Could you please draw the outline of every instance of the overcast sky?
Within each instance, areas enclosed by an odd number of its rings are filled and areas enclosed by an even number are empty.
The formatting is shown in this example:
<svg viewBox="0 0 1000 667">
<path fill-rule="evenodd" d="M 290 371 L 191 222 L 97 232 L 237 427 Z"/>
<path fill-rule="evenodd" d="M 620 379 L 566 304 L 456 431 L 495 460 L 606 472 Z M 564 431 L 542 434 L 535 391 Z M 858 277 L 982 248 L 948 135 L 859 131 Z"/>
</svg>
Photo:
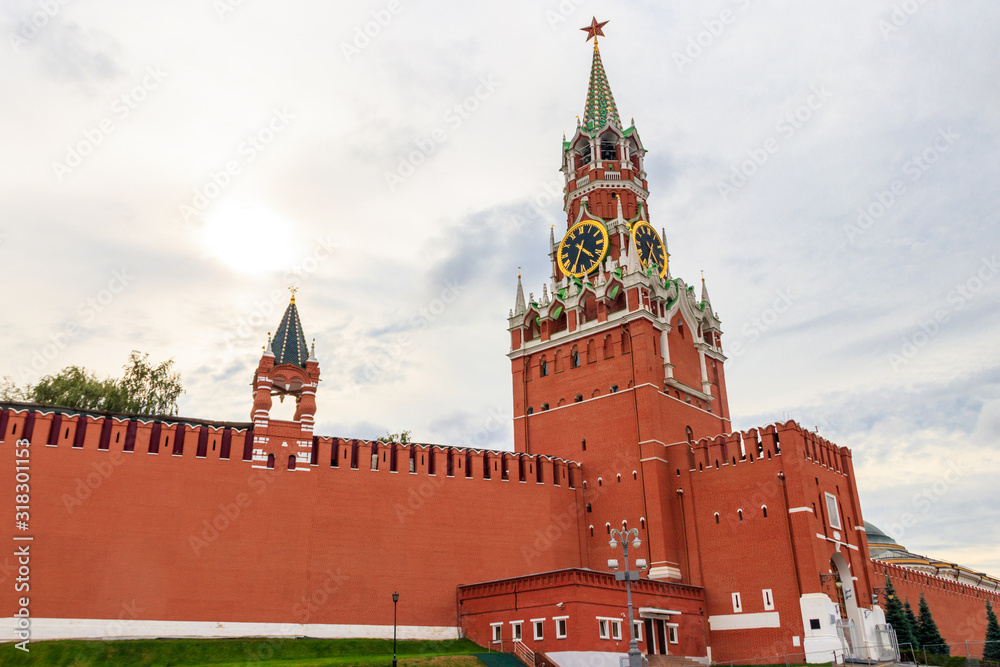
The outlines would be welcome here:
<svg viewBox="0 0 1000 667">
<path fill-rule="evenodd" d="M 549 274 L 547 243 L 550 224 L 566 229 L 558 198 L 561 139 L 583 110 L 592 52 L 579 29 L 595 14 L 607 24 L 602 56 L 623 121 L 633 118 L 646 148 L 652 222 L 667 229 L 674 274 L 693 284 L 702 268 L 724 328 L 731 409 L 739 429 L 791 418 L 852 449 L 866 517 L 912 549 L 1000 574 L 997 513 L 1000 458 L 999 159 L 1000 4 L 992 1 L 843 0 L 832 4 L 755 0 L 652 2 L 547 1 L 490 3 L 391 0 L 341 3 L 206 0 L 169 2 L 5 0 L 0 7 L 0 83 L 0 270 L 7 299 L 0 325 L 0 373 L 26 382 L 73 364 L 116 375 L 132 348 L 176 361 L 186 387 L 180 413 L 191 418 L 249 420 L 253 368 L 296 283 L 302 323 L 322 365 L 316 431 L 325 435 L 368 437 L 409 428 L 419 441 L 511 448 L 511 393 L 506 325 L 519 265 L 528 290 L 538 293 Z"/>
</svg>

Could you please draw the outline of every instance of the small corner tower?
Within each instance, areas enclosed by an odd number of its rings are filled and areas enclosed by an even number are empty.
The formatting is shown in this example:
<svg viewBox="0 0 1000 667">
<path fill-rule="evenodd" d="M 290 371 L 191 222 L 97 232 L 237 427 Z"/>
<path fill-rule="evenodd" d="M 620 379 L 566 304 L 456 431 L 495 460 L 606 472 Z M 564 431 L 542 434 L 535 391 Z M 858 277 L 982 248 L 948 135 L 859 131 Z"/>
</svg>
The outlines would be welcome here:
<svg viewBox="0 0 1000 667">
<path fill-rule="evenodd" d="M 307 470 L 312 443 L 316 405 L 315 396 L 320 376 L 319 364 L 315 356 L 315 343 L 310 350 L 306 341 L 297 309 L 294 288 L 291 299 L 273 338 L 269 336 L 254 377 L 254 401 L 252 415 L 254 426 L 253 466 L 265 468 L 286 467 L 290 470 Z M 296 409 L 292 421 L 271 419 L 270 414 L 274 397 L 281 401 L 292 397 L 296 402 Z"/>
</svg>

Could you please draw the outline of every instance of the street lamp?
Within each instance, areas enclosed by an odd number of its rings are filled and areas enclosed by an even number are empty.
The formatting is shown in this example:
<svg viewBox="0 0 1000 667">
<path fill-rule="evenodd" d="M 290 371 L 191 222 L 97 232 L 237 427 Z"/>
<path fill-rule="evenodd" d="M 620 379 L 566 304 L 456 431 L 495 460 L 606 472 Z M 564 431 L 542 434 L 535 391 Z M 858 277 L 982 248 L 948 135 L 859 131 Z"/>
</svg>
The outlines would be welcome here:
<svg viewBox="0 0 1000 667">
<path fill-rule="evenodd" d="M 394 605 L 394 616 L 393 639 L 393 656 L 392 667 L 397 667 L 396 633 L 397 623 L 397 605 L 399 598 L 398 592 L 393 592 L 392 598 Z"/>
<path fill-rule="evenodd" d="M 641 544 L 638 535 L 638 530 L 634 528 L 628 531 L 611 529 L 612 538 L 610 542 L 611 549 L 617 549 L 619 540 L 622 544 L 625 569 L 624 573 L 617 571 L 618 564 L 616 559 L 609 559 L 608 564 L 611 569 L 615 570 L 614 576 L 616 581 L 624 580 L 626 584 L 628 604 L 628 622 L 630 633 L 630 647 L 628 653 L 628 667 L 642 667 L 643 660 L 638 648 L 638 641 L 636 637 L 633 619 L 633 611 L 630 582 L 634 580 L 639 580 L 640 576 L 646 565 L 643 559 L 636 559 L 636 565 L 639 569 L 635 571 L 629 571 L 629 540 L 633 548 L 638 549 Z"/>
</svg>

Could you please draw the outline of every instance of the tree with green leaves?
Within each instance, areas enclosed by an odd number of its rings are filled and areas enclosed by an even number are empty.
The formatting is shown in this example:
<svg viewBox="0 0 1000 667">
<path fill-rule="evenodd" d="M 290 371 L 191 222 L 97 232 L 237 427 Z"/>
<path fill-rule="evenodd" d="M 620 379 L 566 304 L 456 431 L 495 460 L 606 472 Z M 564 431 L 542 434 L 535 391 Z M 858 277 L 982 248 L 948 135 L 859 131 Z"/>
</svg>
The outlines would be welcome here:
<svg viewBox="0 0 1000 667">
<path fill-rule="evenodd" d="M 910 623 L 903 605 L 895 591 L 890 578 L 886 577 L 886 586 L 884 606 L 886 621 L 895 631 L 898 645 L 904 650 L 917 648 L 914 636 L 914 630 Z"/>
<path fill-rule="evenodd" d="M 407 444 L 411 443 L 411 430 L 405 430 L 400 433 L 391 433 L 387 431 L 386 436 L 381 436 L 376 439 L 377 442 Z"/>
<path fill-rule="evenodd" d="M 43 377 L 34 386 L 18 387 L 7 377 L 0 385 L 0 399 L 30 402 L 76 409 L 151 415 L 157 414 L 176 415 L 178 408 L 178 399 L 183 390 L 179 373 L 173 370 L 173 359 L 154 365 L 149 362 L 148 355 L 132 350 L 121 378 L 102 378 L 85 368 L 70 366 L 56 374 Z"/>
<path fill-rule="evenodd" d="M 921 593 L 918 614 L 917 641 L 920 645 L 928 654 L 943 655 L 950 655 L 949 649 L 939 631 L 931 613 L 929 606 L 923 594 Z"/>
<path fill-rule="evenodd" d="M 986 602 L 987 623 L 986 634 L 985 638 L 986 642 L 983 652 L 983 660 L 994 662 L 1000 662 L 1000 625 L 990 602 Z"/>
</svg>

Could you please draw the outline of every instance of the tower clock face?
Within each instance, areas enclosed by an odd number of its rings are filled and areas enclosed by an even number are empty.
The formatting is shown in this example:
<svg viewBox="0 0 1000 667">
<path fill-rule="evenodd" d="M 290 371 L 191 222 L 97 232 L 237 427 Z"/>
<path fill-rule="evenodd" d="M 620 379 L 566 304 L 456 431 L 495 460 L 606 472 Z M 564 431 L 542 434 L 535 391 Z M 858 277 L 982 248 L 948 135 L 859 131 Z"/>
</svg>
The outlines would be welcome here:
<svg viewBox="0 0 1000 667">
<path fill-rule="evenodd" d="M 564 274 L 575 277 L 583 277 L 595 271 L 606 256 L 609 248 L 609 238 L 606 228 L 601 223 L 594 221 L 583 221 L 570 228 L 560 243 L 558 250 L 558 260 L 560 268 Z"/>
<path fill-rule="evenodd" d="M 645 269 L 655 263 L 659 270 L 661 278 L 667 272 L 667 257 L 665 247 L 659 235 L 651 225 L 645 222 L 639 222 L 633 227 L 632 234 L 633 248 L 637 249 L 641 265 Z"/>
</svg>

